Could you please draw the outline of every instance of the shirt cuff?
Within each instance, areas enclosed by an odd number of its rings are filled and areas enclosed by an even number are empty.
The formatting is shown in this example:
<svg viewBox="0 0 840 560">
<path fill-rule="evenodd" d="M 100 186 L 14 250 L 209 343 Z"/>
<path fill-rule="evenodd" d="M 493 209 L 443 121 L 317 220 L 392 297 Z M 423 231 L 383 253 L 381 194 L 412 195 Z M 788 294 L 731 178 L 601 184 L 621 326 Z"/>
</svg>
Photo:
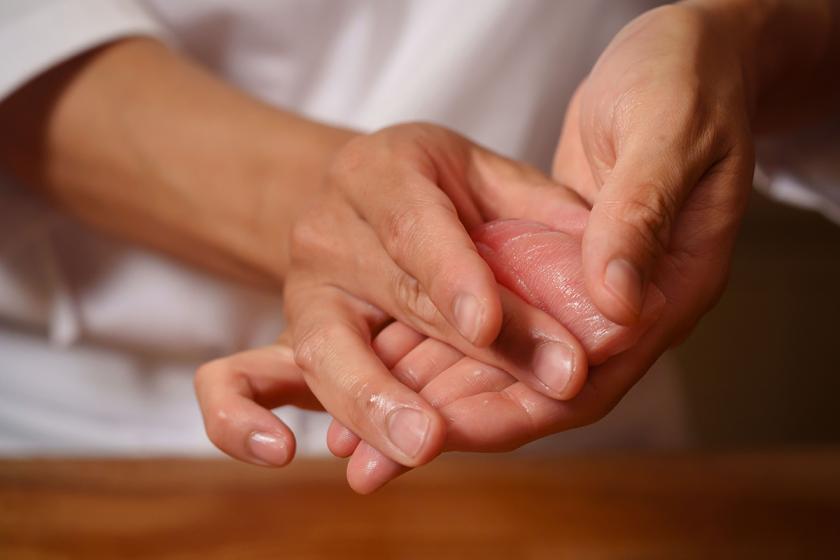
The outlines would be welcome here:
<svg viewBox="0 0 840 560">
<path fill-rule="evenodd" d="M 33 78 L 52 67 L 94 47 L 122 37 L 131 36 L 152 36 L 164 39 L 166 34 L 162 25 L 133 0 L 38 0 L 16 10 L 12 4 L 0 9 L 4 16 L 0 18 L 0 53 L 5 53 L 0 71 L 0 101 Z"/>
</svg>

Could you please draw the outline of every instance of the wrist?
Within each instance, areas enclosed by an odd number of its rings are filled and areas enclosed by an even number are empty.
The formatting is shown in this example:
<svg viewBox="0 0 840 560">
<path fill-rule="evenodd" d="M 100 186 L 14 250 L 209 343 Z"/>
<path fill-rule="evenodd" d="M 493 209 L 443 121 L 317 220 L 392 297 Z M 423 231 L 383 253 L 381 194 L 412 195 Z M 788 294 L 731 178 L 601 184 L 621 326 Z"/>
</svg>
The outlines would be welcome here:
<svg viewBox="0 0 840 560">
<path fill-rule="evenodd" d="M 839 88 L 834 69 L 840 56 L 840 43 L 833 29 L 840 16 L 840 2 L 829 0 L 685 0 L 682 4 L 699 9 L 723 32 L 726 39 L 734 41 L 736 54 L 742 66 L 754 127 L 760 131 L 782 128 L 833 106 L 832 102 L 826 103 Z"/>
<path fill-rule="evenodd" d="M 767 80 L 766 71 L 763 67 L 760 49 L 762 31 L 770 14 L 773 2 L 767 2 L 760 0 L 684 0 L 681 4 L 697 11 L 704 23 L 715 36 L 715 40 L 725 45 L 726 54 L 735 58 L 740 69 L 742 85 L 750 116 L 754 119 L 762 85 Z"/>
</svg>

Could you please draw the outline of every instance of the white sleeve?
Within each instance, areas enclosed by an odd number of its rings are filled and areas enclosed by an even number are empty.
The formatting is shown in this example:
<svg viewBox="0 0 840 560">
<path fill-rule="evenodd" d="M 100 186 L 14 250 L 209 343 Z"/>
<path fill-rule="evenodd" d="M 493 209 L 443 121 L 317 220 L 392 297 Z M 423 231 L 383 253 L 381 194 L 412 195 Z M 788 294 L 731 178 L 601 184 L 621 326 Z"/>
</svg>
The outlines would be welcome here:
<svg viewBox="0 0 840 560">
<path fill-rule="evenodd" d="M 0 101 L 26 82 L 55 65 L 95 46 L 120 37 L 138 35 L 164 36 L 163 27 L 152 18 L 139 3 L 132 0 L 1 0 L 0 5 Z"/>
<path fill-rule="evenodd" d="M 828 219 L 840 226 L 840 116 L 791 134 L 760 140 L 757 145 L 756 187 L 776 200 L 822 213 Z"/>
</svg>

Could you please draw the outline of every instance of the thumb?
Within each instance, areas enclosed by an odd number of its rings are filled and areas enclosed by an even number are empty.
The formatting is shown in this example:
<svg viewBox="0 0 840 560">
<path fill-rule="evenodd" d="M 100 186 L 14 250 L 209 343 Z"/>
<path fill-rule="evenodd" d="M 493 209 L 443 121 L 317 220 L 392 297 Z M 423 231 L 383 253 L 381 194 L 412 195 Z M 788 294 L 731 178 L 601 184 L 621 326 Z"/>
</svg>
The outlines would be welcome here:
<svg viewBox="0 0 840 560">
<path fill-rule="evenodd" d="M 585 229 L 582 244 L 584 280 L 588 293 L 602 314 L 612 321 L 626 325 L 633 324 L 640 319 L 651 274 L 658 259 L 668 248 L 672 226 L 688 191 L 697 181 L 692 172 L 684 168 L 676 158 L 642 148 L 622 154 L 598 193 Z"/>
</svg>

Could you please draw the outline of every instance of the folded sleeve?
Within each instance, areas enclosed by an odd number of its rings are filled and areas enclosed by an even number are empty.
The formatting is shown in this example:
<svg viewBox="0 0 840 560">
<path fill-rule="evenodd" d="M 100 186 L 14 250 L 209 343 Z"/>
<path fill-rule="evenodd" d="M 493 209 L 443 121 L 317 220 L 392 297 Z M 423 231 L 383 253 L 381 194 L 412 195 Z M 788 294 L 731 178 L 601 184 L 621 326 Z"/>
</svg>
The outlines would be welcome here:
<svg viewBox="0 0 840 560">
<path fill-rule="evenodd" d="M 136 35 L 148 35 L 166 39 L 164 29 L 143 7 L 141 3 L 130 0 L 3 0 L 0 4 L 0 101 L 24 83 L 57 64 L 93 47 L 121 37 Z"/>
<path fill-rule="evenodd" d="M 840 115 L 790 134 L 762 139 L 757 143 L 757 156 L 756 187 L 771 197 L 784 203 L 818 212 L 840 226 Z"/>
</svg>

